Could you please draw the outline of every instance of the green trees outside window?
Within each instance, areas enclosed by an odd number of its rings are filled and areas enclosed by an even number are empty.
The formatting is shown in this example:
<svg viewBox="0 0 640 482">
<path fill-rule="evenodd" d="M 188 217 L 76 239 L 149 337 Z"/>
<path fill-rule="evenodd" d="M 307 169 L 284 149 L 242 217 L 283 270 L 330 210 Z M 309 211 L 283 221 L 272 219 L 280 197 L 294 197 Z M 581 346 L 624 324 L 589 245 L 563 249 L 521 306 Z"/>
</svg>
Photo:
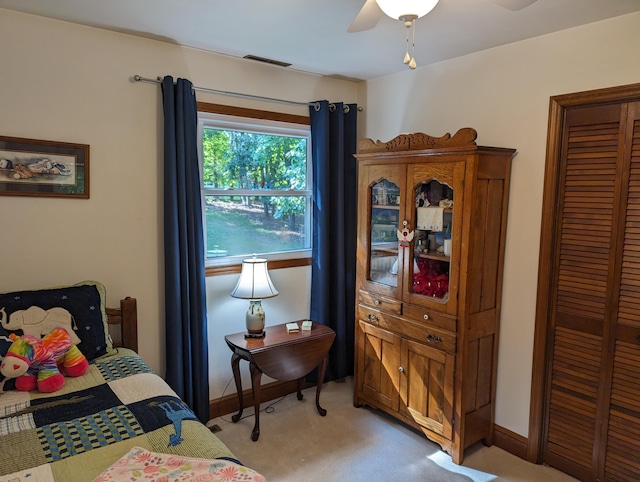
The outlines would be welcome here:
<svg viewBox="0 0 640 482">
<path fill-rule="evenodd" d="M 310 233 L 311 193 L 309 182 L 309 166 L 307 162 L 309 142 L 308 136 L 286 135 L 205 126 L 201 130 L 202 148 L 202 177 L 206 224 L 206 242 L 208 258 L 295 251 L 310 249 Z"/>
</svg>

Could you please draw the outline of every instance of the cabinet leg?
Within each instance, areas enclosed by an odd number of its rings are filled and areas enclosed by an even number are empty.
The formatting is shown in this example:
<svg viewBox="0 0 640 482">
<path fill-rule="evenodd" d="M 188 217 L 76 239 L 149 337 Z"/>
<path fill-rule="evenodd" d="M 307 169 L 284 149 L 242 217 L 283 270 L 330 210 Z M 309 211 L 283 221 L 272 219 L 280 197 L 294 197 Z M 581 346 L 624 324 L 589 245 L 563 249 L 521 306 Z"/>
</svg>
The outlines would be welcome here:
<svg viewBox="0 0 640 482">
<path fill-rule="evenodd" d="M 323 383 L 326 369 L 328 361 L 328 357 L 326 355 L 321 362 L 319 368 L 318 373 L 318 377 L 316 395 L 316 406 L 318 413 L 322 416 L 326 416 L 327 410 L 321 407 L 319 402 L 321 390 Z"/>
<path fill-rule="evenodd" d="M 241 376 L 239 368 L 239 363 L 241 358 L 238 354 L 233 353 L 231 360 L 231 364 L 238 397 L 239 407 L 239 412 L 232 416 L 232 421 L 235 423 L 239 421 L 242 415 L 243 411 L 243 402 L 242 389 Z"/>
<path fill-rule="evenodd" d="M 457 465 L 461 465 L 463 461 L 464 455 L 464 450 L 460 449 L 456 450 L 453 450 L 453 453 L 451 454 L 453 463 Z"/>
<path fill-rule="evenodd" d="M 483 445 L 490 447 L 493 445 L 493 435 L 489 435 L 491 436 L 486 437 L 481 440 Z"/>
<path fill-rule="evenodd" d="M 252 382 L 252 388 L 254 403 L 254 412 L 255 422 L 253 430 L 251 436 L 252 441 L 257 441 L 259 437 L 260 433 L 259 421 L 260 411 L 260 393 L 261 377 L 262 373 L 254 363 L 250 361 L 250 370 Z"/>
</svg>

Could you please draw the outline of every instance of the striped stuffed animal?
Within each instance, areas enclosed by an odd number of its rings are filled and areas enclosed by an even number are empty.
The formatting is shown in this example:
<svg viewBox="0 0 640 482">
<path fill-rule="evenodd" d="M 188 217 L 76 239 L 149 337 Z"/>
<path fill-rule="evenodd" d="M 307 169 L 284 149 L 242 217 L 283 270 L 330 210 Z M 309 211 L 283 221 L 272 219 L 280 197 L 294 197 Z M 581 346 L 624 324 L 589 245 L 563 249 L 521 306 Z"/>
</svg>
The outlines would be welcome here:
<svg viewBox="0 0 640 482">
<path fill-rule="evenodd" d="M 67 331 L 61 327 L 57 327 L 41 339 L 31 335 L 24 335 L 20 338 L 14 334 L 9 335 L 13 341 L 0 365 L 0 373 L 8 378 L 16 378 L 16 389 L 23 391 L 29 391 L 37 388 L 42 392 L 48 393 L 58 391 L 64 384 L 64 377 L 61 371 L 65 374 L 72 377 L 80 376 L 86 373 L 89 365 L 87 359 L 73 343 Z"/>
</svg>

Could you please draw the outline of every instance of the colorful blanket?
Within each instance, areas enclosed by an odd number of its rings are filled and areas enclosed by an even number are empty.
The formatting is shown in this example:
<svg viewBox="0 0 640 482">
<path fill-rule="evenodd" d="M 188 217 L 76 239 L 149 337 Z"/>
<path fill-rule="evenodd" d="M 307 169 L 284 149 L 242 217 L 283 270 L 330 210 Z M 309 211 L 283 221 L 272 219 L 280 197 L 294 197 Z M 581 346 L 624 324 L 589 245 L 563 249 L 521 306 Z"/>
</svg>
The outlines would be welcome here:
<svg viewBox="0 0 640 482">
<path fill-rule="evenodd" d="M 236 462 L 233 455 L 222 442 L 197 420 L 194 414 L 160 377 L 154 374 L 142 359 L 131 350 L 119 349 L 116 355 L 97 358 L 91 363 L 88 374 L 77 378 L 65 378 L 65 387 L 54 393 L 8 391 L 0 395 L 0 482 L 35 481 L 91 481 L 135 447 L 153 452 L 205 459 L 223 458 Z"/>
<path fill-rule="evenodd" d="M 265 478 L 253 470 L 228 460 L 214 459 L 202 459 L 149 452 L 139 447 L 134 447 L 123 457 L 96 478 L 93 482 L 116 482 L 120 481 L 135 482 L 147 482 L 151 480 L 162 482 L 190 482 L 194 481 L 203 482 L 244 482 L 248 481 L 259 482 L 266 482 Z"/>
</svg>

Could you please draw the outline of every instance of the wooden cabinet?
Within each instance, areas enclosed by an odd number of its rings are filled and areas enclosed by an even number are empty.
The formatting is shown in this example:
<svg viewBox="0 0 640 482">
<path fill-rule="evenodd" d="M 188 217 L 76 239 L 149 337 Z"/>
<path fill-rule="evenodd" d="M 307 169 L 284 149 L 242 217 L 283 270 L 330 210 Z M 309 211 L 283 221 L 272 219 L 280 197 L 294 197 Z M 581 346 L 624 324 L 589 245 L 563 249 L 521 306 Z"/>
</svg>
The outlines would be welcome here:
<svg viewBox="0 0 640 482">
<path fill-rule="evenodd" d="M 532 446 L 538 452 L 532 459 L 554 466 L 581 480 L 640 480 L 640 103 L 640 84 L 555 97 L 551 99 L 550 132 L 546 174 L 539 276 L 531 426 Z"/>
<path fill-rule="evenodd" d="M 452 431 L 453 409 L 452 404 L 446 400 L 452 400 L 453 382 L 454 356 L 445 352 L 400 336 L 391 331 L 382 329 L 370 323 L 360 321 L 360 329 L 362 336 L 358 339 L 362 344 L 358 349 L 359 364 L 362 368 L 361 381 L 361 388 L 366 397 L 394 411 L 399 411 L 402 416 L 412 418 L 419 424 L 436 434 L 450 439 Z"/>
<path fill-rule="evenodd" d="M 423 134 L 402 135 L 386 143 L 367 140 L 360 141 L 358 159 L 358 211 L 356 347 L 354 404 L 379 408 L 418 429 L 452 455 L 454 462 L 461 464 L 465 448 L 480 440 L 492 444 L 499 315 L 510 167 L 514 149 L 483 147 L 475 145 L 476 131 L 467 127 L 452 136 L 436 138 Z"/>
</svg>

